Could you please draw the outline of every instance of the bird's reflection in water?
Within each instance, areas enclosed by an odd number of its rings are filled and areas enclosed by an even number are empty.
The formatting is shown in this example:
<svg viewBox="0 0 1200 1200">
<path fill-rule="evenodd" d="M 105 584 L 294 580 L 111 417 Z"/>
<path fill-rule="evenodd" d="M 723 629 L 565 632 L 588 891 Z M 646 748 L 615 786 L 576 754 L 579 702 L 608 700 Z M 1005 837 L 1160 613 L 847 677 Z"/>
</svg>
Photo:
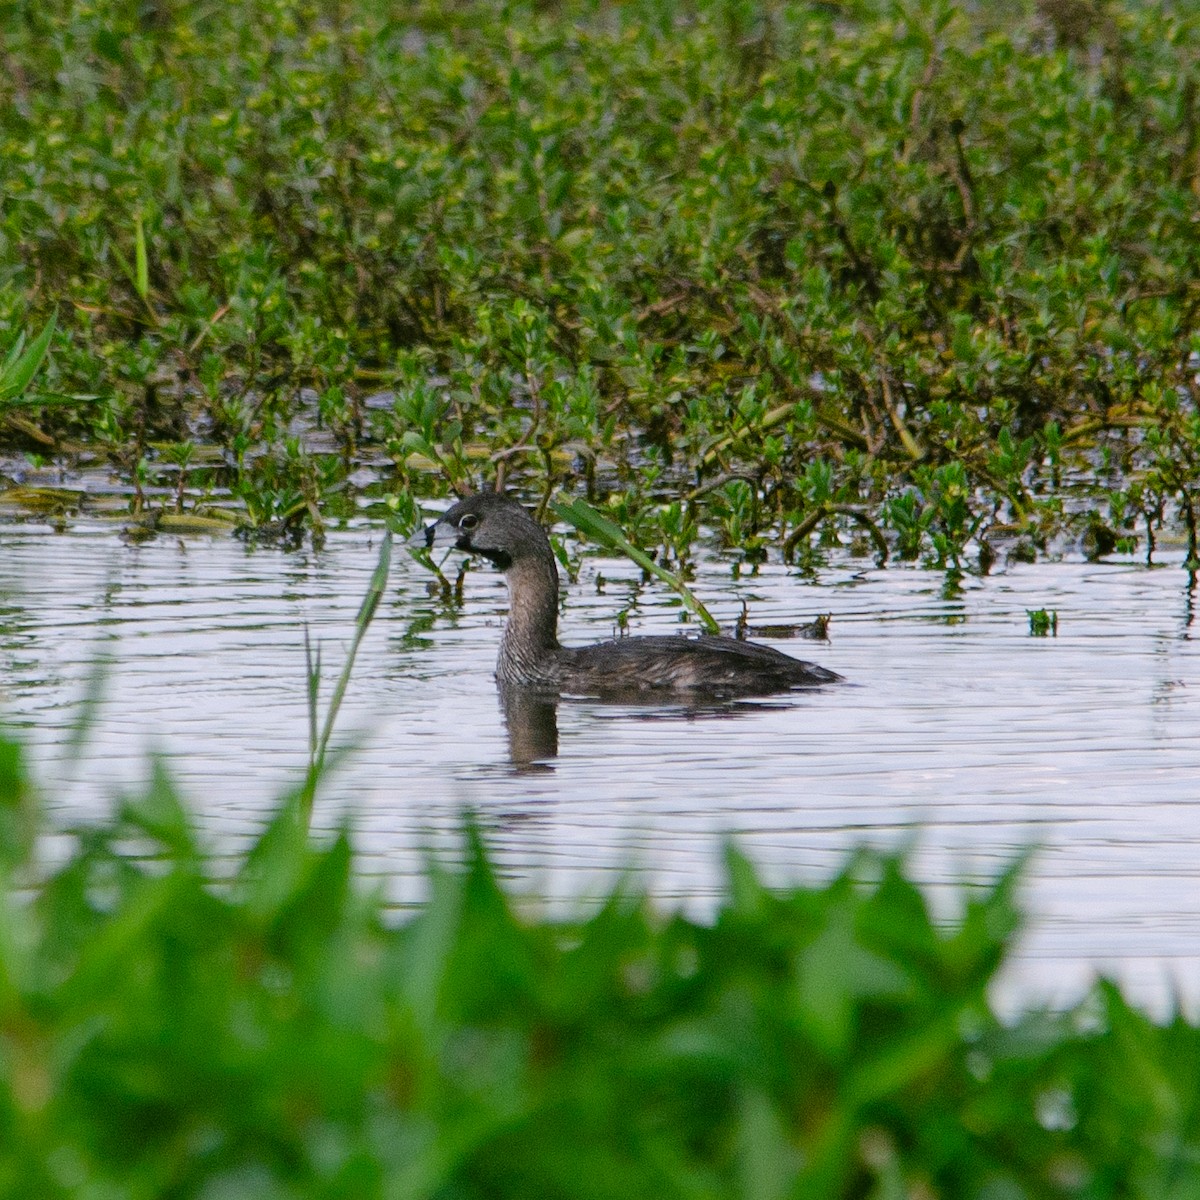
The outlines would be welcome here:
<svg viewBox="0 0 1200 1200">
<path fill-rule="evenodd" d="M 562 697 L 555 693 L 513 684 L 498 684 L 499 699 L 506 727 L 511 766 L 518 773 L 552 772 L 558 752 L 557 708 L 562 700 L 602 707 L 607 715 L 630 717 L 640 720 L 689 720 L 739 716 L 789 702 L 785 699 L 755 701 L 739 698 L 692 697 L 667 701 L 661 696 L 650 699 L 644 691 L 609 694 L 599 697 Z M 800 693 L 787 694 L 794 701 L 799 699 Z"/>
<path fill-rule="evenodd" d="M 517 773 L 553 771 L 551 760 L 557 756 L 558 746 L 557 711 L 558 697 L 540 690 L 514 684 L 498 684 L 499 699 L 506 727 L 511 765 Z"/>
</svg>

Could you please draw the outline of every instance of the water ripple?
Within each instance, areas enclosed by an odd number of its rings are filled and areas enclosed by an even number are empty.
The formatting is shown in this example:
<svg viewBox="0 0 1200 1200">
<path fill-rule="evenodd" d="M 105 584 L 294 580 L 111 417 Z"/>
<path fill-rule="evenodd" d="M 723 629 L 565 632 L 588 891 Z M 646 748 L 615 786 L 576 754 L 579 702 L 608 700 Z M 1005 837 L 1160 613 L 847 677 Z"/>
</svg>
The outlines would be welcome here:
<svg viewBox="0 0 1200 1200">
<path fill-rule="evenodd" d="M 1200 814 L 1200 671 L 1183 571 L 1124 563 L 1018 566 L 945 597 L 940 576 L 902 566 L 879 572 L 849 558 L 812 583 L 773 565 L 735 581 L 720 563 L 703 568 L 696 586 L 730 624 L 747 601 L 753 625 L 788 625 L 830 612 L 832 643 L 779 642 L 844 674 L 853 685 L 701 715 L 668 706 L 656 712 L 574 701 L 558 708 L 558 757 L 541 773 L 514 772 L 491 672 L 506 602 L 501 580 L 481 570 L 468 577 L 464 608 L 452 613 L 430 598 L 425 574 L 398 555 L 388 595 L 367 638 L 341 721 L 344 738 L 358 749 L 331 777 L 318 819 L 329 826 L 351 811 L 368 870 L 389 877 L 402 904 L 418 895 L 422 849 L 453 846 L 463 806 L 475 807 L 489 827 L 504 872 L 557 902 L 600 893 L 613 872 L 634 862 L 663 899 L 703 910 L 720 886 L 718 838 L 735 834 L 772 879 L 816 878 L 837 868 L 851 845 L 912 845 L 916 872 L 949 901 L 948 880 L 999 870 L 1026 846 L 1037 846 L 1026 889 L 1034 920 L 1009 977 L 1010 988 L 1062 999 L 1099 969 L 1117 974 L 1142 998 L 1163 1001 L 1173 978 L 1187 994 L 1200 997 Z M 146 777 L 146 751 L 167 750 L 210 838 L 219 845 L 243 840 L 304 766 L 307 734 L 302 630 L 323 645 L 328 687 L 337 673 L 376 554 L 367 532 L 336 533 L 322 554 L 286 555 L 222 541 L 118 543 L 106 526 L 54 534 L 34 526 L 0 527 L 0 707 L 26 734 L 48 789 L 57 821 L 93 818 Z M 610 636 L 617 611 L 629 604 L 637 633 L 678 630 L 679 608 L 625 563 L 590 559 L 569 595 L 562 634 L 568 643 Z M 115 658 L 109 692 L 87 760 L 77 771 L 58 760 L 92 660 L 101 649 Z M 1028 610 L 1057 610 L 1058 637 L 1029 637 Z"/>
</svg>

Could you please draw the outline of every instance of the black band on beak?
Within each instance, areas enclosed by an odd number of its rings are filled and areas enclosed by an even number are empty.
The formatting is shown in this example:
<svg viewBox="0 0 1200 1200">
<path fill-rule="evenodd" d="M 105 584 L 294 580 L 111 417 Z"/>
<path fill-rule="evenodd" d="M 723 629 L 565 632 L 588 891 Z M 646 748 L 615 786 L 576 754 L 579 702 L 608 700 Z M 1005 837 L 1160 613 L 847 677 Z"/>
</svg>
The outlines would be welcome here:
<svg viewBox="0 0 1200 1200">
<path fill-rule="evenodd" d="M 411 549 L 431 549 L 434 544 L 436 522 L 424 527 L 420 527 L 409 537 L 407 544 Z"/>
</svg>

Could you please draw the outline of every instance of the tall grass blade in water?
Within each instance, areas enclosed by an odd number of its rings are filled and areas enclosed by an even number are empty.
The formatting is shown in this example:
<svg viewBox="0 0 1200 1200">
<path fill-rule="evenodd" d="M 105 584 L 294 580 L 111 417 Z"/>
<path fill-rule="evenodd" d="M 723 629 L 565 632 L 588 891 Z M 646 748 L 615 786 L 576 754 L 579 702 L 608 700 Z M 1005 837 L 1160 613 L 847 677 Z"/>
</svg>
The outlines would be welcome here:
<svg viewBox="0 0 1200 1200">
<path fill-rule="evenodd" d="M 305 829 L 309 827 L 316 787 L 323 772 L 330 741 L 339 711 L 347 690 L 359 648 L 374 617 L 385 590 L 390 566 L 393 536 L 390 530 L 385 533 L 381 543 L 378 561 L 355 620 L 355 632 L 318 736 L 318 707 L 321 663 L 319 646 L 314 652 L 306 629 L 305 644 L 310 736 L 310 758 L 305 784 L 300 796 L 300 820 Z"/>
<path fill-rule="evenodd" d="M 98 724 L 109 682 L 116 660 L 109 642 L 97 647 L 91 657 L 76 711 L 66 728 L 67 737 L 63 748 L 65 760 L 60 786 L 66 791 L 80 779 L 79 767 L 85 758 L 85 750 Z"/>
<path fill-rule="evenodd" d="M 575 498 L 569 503 L 553 502 L 552 506 L 557 516 L 591 539 L 607 549 L 619 551 L 644 570 L 667 584 L 680 596 L 686 608 L 698 618 L 708 632 L 716 635 L 721 633 L 720 625 L 704 605 L 691 591 L 680 577 L 660 566 L 648 555 L 629 541 L 619 527 L 581 499 Z"/>
</svg>

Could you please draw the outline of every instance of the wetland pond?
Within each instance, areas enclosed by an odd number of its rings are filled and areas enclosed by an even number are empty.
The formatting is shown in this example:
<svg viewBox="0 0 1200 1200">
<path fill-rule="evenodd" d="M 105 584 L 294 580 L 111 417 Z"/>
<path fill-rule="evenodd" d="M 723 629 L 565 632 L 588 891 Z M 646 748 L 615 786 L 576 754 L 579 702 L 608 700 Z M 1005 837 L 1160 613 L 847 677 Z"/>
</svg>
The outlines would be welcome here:
<svg viewBox="0 0 1200 1200">
<path fill-rule="evenodd" d="M 385 877 L 397 904 L 419 898 L 425 849 L 455 847 L 464 807 L 478 811 L 501 868 L 523 892 L 567 905 L 601 894 L 630 863 L 658 898 L 702 913 L 721 885 L 721 837 L 733 834 L 771 881 L 820 880 L 839 868 L 851 847 L 911 845 L 915 872 L 937 902 L 949 901 L 960 878 L 990 876 L 1032 845 L 1023 899 L 1031 920 L 1001 990 L 1021 1002 L 1071 1002 L 1098 970 L 1120 979 L 1133 997 L 1163 1008 L 1174 991 L 1200 1001 L 1200 664 L 1188 578 L 1177 557 L 1151 569 L 1131 560 L 1010 565 L 947 596 L 941 573 L 836 556 L 814 579 L 773 563 L 733 579 L 728 562 L 702 564 L 694 586 L 723 624 L 733 624 L 745 599 L 752 626 L 786 625 L 830 613 L 830 641 L 775 641 L 776 646 L 839 671 L 850 684 L 702 713 L 565 700 L 557 707 L 557 755 L 519 770 L 491 675 L 507 599 L 501 577 L 482 564 L 466 577 L 463 606 L 451 609 L 430 593 L 430 575 L 397 546 L 387 593 L 362 646 L 336 738 L 348 745 L 319 793 L 315 825 L 329 829 L 349 813 L 366 869 Z M 60 534 L 39 523 L 0 525 L 0 712 L 28 744 L 56 828 L 96 818 L 148 776 L 148 753 L 163 751 L 210 844 L 233 850 L 261 824 L 275 797 L 301 779 L 307 752 L 304 627 L 323 648 L 325 694 L 337 676 L 377 554 L 379 531 L 361 527 L 332 534 L 321 553 L 251 550 L 235 540 L 159 538 L 125 545 L 109 524 L 80 522 Z M 568 593 L 559 632 L 568 645 L 608 637 L 622 608 L 634 633 L 678 630 L 676 599 L 625 561 L 588 557 Z M 98 654 L 112 657 L 105 698 L 84 758 L 72 766 L 63 752 Z M 1029 610 L 1056 610 L 1057 636 L 1031 637 Z"/>
</svg>

